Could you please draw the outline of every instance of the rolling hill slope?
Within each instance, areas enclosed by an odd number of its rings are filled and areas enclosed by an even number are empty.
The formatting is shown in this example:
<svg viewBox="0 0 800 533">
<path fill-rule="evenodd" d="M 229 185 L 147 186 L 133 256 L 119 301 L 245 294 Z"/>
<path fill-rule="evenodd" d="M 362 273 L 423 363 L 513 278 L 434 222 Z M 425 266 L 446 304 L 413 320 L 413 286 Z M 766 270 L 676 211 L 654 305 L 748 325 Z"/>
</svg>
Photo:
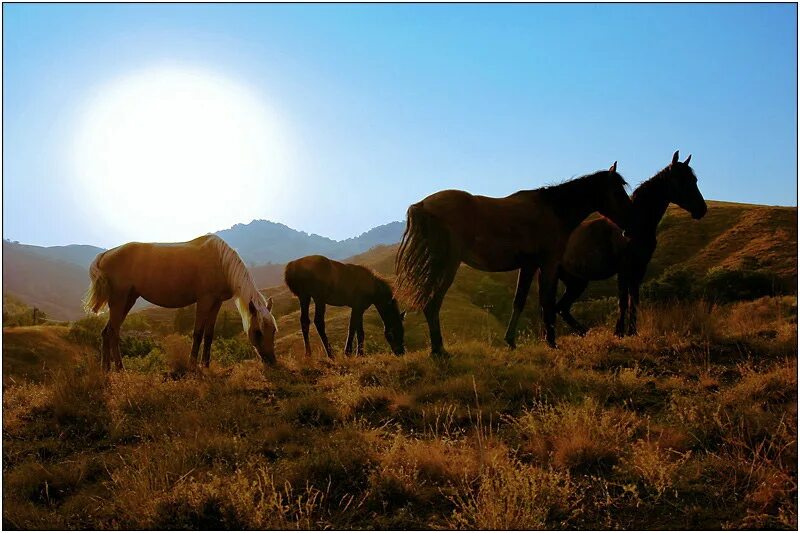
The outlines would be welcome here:
<svg viewBox="0 0 800 533">
<path fill-rule="evenodd" d="M 659 244 L 648 270 L 647 279 L 655 279 L 668 268 L 679 265 L 701 275 L 714 266 L 765 269 L 775 274 L 787 291 L 796 291 L 797 265 L 797 209 L 793 207 L 778 207 L 710 201 L 708 214 L 700 221 L 692 220 L 686 212 L 674 206 L 669 208 L 659 227 Z M 88 282 L 85 269 L 64 261 L 56 261 L 30 250 L 25 246 L 4 242 L 4 291 L 16 296 L 29 305 L 37 305 L 53 318 L 72 319 L 81 316 L 80 300 Z M 516 280 L 516 273 L 483 273 L 462 265 L 452 290 L 454 298 L 460 298 L 474 308 L 470 311 L 482 316 L 489 314 L 504 323 L 509 314 Z M 349 261 L 367 265 L 388 278 L 393 276 L 396 245 L 377 244 L 371 250 L 350 257 Z M 256 282 L 262 288 L 282 285 L 284 265 L 280 263 L 269 263 L 251 268 Z M 367 242 L 379 242 L 401 232 L 400 223 L 393 223 L 375 229 L 359 237 L 360 246 Z M 616 295 L 616 281 L 612 279 L 591 284 L 583 298 L 597 298 Z M 284 294 L 276 287 L 281 299 L 286 298 L 286 311 L 293 310 L 288 293 Z M 335 318 L 337 312 L 332 309 L 328 316 Z M 535 287 L 530 301 L 535 305 Z M 313 249 L 307 253 L 320 253 Z"/>
</svg>

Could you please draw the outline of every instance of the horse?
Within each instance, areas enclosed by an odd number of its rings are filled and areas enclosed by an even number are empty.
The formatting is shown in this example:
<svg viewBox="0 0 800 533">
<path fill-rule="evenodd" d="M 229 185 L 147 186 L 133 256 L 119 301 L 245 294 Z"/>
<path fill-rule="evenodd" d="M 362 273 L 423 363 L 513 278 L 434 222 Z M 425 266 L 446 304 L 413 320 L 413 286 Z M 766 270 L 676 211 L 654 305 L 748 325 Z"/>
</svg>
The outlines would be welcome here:
<svg viewBox="0 0 800 533">
<path fill-rule="evenodd" d="M 514 349 L 517 324 L 535 273 L 539 270 L 539 294 L 548 345 L 555 348 L 555 305 L 558 265 L 570 234 L 577 225 L 592 212 L 599 211 L 624 226 L 630 217 L 631 203 L 625 190 L 626 182 L 616 171 L 616 162 L 606 171 L 601 171 L 549 187 L 520 191 L 503 198 L 480 196 L 456 189 L 437 192 L 410 206 L 407 212 L 407 225 L 396 256 L 397 287 L 413 307 L 422 308 L 429 328 L 432 356 L 445 355 L 440 328 L 439 313 L 444 297 L 462 262 L 478 270 L 492 272 L 519 270 L 512 315 L 504 339 Z"/>
<path fill-rule="evenodd" d="M 402 355 L 404 351 L 404 335 L 403 320 L 406 312 L 400 312 L 390 284 L 363 266 L 343 263 L 318 255 L 311 255 L 289 262 L 285 269 L 285 282 L 293 294 L 299 298 L 301 312 L 300 319 L 306 356 L 310 356 L 309 329 L 310 325 L 309 312 L 310 302 L 313 298 L 315 304 L 314 323 L 329 358 L 334 359 L 334 354 L 325 331 L 325 305 L 346 306 L 352 308 L 345 348 L 345 355 L 352 355 L 354 341 L 357 337 L 357 355 L 364 355 L 364 343 L 363 314 L 371 305 L 375 306 L 384 324 L 384 335 L 395 355 Z"/>
<path fill-rule="evenodd" d="M 675 151 L 670 164 L 638 187 L 632 194 L 633 216 L 630 224 L 625 232 L 612 222 L 604 218 L 583 222 L 571 235 L 559 269 L 559 277 L 565 285 L 565 292 L 557 304 L 557 311 L 568 324 L 582 336 L 588 331 L 570 313 L 571 306 L 581 295 L 590 281 L 602 280 L 618 274 L 619 317 L 615 329 L 615 335 L 622 337 L 625 333 L 625 316 L 629 310 L 628 335 L 635 335 L 640 286 L 644 278 L 647 266 L 656 248 L 656 229 L 669 204 L 673 203 L 689 212 L 693 219 L 700 219 L 707 213 L 707 205 L 697 186 L 697 178 L 689 165 L 691 155 L 683 162 L 679 162 L 679 152 Z"/>
<path fill-rule="evenodd" d="M 203 363 L 206 368 L 210 365 L 210 354 L 217 314 L 224 301 L 233 298 L 241 317 L 244 331 L 265 365 L 276 365 L 274 346 L 277 324 L 271 312 L 273 299 L 265 300 L 255 286 L 249 271 L 237 252 L 217 236 L 209 234 L 187 242 L 171 243 L 149 243 L 131 242 L 98 254 L 88 270 L 91 283 L 84 300 L 86 310 L 97 314 L 107 305 L 109 309 L 109 318 L 102 332 L 102 365 L 105 372 L 110 370 L 112 356 L 118 371 L 124 369 L 119 349 L 120 327 L 139 296 L 160 307 L 179 308 L 197 303 L 190 360 L 192 367 L 196 366 L 201 340 L 203 344 Z"/>
</svg>

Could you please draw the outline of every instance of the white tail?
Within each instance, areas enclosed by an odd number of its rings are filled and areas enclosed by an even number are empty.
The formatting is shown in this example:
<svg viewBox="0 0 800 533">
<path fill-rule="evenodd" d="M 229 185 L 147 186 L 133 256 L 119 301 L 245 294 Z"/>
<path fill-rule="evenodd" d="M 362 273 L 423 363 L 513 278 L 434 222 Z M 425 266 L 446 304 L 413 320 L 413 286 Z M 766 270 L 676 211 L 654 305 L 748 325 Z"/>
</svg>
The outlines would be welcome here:
<svg viewBox="0 0 800 533">
<path fill-rule="evenodd" d="M 108 280 L 101 270 L 99 264 L 105 252 L 101 252 L 92 263 L 89 268 L 90 285 L 83 300 L 85 311 L 98 314 L 107 303 L 109 298 L 110 289 L 110 285 Z"/>
</svg>

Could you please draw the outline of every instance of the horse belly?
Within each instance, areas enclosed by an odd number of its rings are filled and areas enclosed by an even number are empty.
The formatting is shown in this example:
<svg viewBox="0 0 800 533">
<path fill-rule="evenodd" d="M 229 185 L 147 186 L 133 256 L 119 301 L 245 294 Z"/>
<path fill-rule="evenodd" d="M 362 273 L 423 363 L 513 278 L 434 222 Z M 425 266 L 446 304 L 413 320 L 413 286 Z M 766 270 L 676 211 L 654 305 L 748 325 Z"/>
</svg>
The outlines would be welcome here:
<svg viewBox="0 0 800 533">
<path fill-rule="evenodd" d="M 161 289 L 157 290 L 147 287 L 142 288 L 138 287 L 133 287 L 142 298 L 151 303 L 158 306 L 168 308 L 181 308 L 196 303 L 197 297 L 193 290 L 184 289 L 172 287 L 168 290 Z"/>
</svg>

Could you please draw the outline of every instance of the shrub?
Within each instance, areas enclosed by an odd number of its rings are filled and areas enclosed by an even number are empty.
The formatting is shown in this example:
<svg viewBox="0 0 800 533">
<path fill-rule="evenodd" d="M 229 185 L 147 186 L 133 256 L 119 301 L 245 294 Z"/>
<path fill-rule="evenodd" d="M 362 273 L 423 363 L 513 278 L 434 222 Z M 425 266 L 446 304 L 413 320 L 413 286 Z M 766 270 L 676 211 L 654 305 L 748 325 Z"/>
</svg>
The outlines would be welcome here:
<svg viewBox="0 0 800 533">
<path fill-rule="evenodd" d="M 123 356 L 132 357 L 142 357 L 148 355 L 156 346 L 154 339 L 151 335 L 139 333 L 132 333 L 121 337 L 120 342 L 120 351 Z"/>
<path fill-rule="evenodd" d="M 212 345 L 212 360 L 224 366 L 229 366 L 247 360 L 255 358 L 255 353 L 254 349 L 246 337 L 240 335 L 232 338 L 216 338 Z"/>
<path fill-rule="evenodd" d="M 647 300 L 661 302 L 666 302 L 683 301 L 692 299 L 696 296 L 698 286 L 700 281 L 694 273 L 684 267 L 679 266 L 668 269 L 658 278 L 644 284 L 641 289 L 641 298 Z"/>
<path fill-rule="evenodd" d="M 569 475 L 522 464 L 508 457 L 497 461 L 483 472 L 479 479 L 476 491 L 466 486 L 461 494 L 454 498 L 456 509 L 451 519 L 451 526 L 455 529 L 510 530 L 555 529 L 563 526 L 563 520 L 573 490 Z"/>
<path fill-rule="evenodd" d="M 88 315 L 83 318 L 72 322 L 68 334 L 68 338 L 74 342 L 95 348 L 99 350 L 101 345 L 101 333 L 107 320 L 97 315 Z"/>
<path fill-rule="evenodd" d="M 722 267 L 714 267 L 708 271 L 702 281 L 702 293 L 706 299 L 716 302 L 728 302 L 744 300 L 753 300 L 765 296 L 775 295 L 777 282 L 774 275 L 765 271 L 729 269 Z"/>
</svg>

